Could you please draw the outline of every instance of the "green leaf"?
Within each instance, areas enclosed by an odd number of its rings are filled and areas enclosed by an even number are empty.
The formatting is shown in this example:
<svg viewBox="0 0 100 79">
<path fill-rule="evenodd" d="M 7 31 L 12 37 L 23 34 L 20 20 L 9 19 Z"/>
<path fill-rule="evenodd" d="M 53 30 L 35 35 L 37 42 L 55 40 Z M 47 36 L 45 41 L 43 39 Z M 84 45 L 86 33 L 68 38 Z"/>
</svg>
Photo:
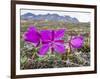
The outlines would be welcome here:
<svg viewBox="0 0 100 79">
<path fill-rule="evenodd" d="M 21 64 L 22 64 L 26 63 L 27 59 L 27 57 L 25 56 L 21 58 Z"/>
</svg>

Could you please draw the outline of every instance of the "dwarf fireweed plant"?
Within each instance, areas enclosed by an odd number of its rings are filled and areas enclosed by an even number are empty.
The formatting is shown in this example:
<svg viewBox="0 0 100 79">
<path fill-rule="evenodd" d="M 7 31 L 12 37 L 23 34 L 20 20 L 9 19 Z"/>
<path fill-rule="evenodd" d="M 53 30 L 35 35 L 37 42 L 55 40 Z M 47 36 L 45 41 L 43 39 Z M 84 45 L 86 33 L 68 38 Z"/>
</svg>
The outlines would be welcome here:
<svg viewBox="0 0 100 79">
<path fill-rule="evenodd" d="M 50 49 L 52 55 L 54 52 L 59 54 L 63 54 L 66 53 L 66 46 L 65 48 L 66 44 L 64 42 L 64 38 L 63 40 L 66 30 L 67 29 L 57 29 L 55 30 L 53 29 L 39 30 L 34 26 L 30 25 L 32 26 L 29 26 L 29 27 L 25 33 L 24 32 L 23 39 L 27 42 L 28 42 L 32 43 L 35 47 L 39 47 L 39 48 L 38 52 L 37 52 L 39 56 L 44 57 Z M 68 40 L 68 43 L 67 43 L 70 48 L 70 49 L 77 48 L 81 48 L 83 46 L 84 40 L 83 36 L 79 35 L 75 36 L 73 36 L 69 39 L 71 40 Z"/>
</svg>

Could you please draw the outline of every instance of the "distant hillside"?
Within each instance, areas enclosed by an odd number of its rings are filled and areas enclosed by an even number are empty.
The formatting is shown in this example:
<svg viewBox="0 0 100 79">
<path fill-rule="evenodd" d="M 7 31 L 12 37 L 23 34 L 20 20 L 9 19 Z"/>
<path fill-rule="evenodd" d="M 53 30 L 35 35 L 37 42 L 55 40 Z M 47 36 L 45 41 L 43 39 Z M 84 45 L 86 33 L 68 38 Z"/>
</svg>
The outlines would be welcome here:
<svg viewBox="0 0 100 79">
<path fill-rule="evenodd" d="M 22 15 L 21 16 L 21 20 L 40 20 L 53 21 L 62 21 L 70 23 L 79 23 L 79 20 L 78 19 L 74 17 L 75 18 L 68 16 L 61 16 L 57 14 L 49 14 L 49 13 L 44 15 L 42 14 L 36 15 L 31 13 L 27 13 Z"/>
</svg>

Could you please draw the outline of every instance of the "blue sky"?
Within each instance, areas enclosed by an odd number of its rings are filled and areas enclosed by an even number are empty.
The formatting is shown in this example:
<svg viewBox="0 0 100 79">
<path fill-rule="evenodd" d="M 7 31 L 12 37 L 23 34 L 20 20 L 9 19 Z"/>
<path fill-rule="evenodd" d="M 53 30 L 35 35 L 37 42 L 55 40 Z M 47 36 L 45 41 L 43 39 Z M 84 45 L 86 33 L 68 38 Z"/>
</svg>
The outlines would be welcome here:
<svg viewBox="0 0 100 79">
<path fill-rule="evenodd" d="M 21 10 L 21 15 L 22 15 L 29 12 L 35 14 L 35 15 L 44 14 L 42 15 L 50 13 L 51 14 L 58 14 L 62 16 L 68 16 L 66 15 L 77 18 L 80 22 L 90 22 L 91 16 L 90 14 L 92 13 L 86 12 L 76 12 L 62 11 L 55 11 L 41 10 Z"/>
</svg>

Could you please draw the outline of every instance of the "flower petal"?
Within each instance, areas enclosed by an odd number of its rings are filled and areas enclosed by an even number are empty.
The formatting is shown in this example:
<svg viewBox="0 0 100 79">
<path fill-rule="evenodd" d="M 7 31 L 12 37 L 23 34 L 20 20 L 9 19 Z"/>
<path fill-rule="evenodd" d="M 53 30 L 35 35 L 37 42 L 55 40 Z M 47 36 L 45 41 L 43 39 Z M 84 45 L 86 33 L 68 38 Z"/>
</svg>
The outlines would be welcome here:
<svg viewBox="0 0 100 79">
<path fill-rule="evenodd" d="M 58 43 L 59 42 L 55 43 L 54 49 L 57 53 L 64 54 L 65 52 L 65 48 L 64 44 Z"/>
<path fill-rule="evenodd" d="M 63 44 L 64 44 L 64 40 L 55 40 L 56 44 L 57 42 Z"/>
<path fill-rule="evenodd" d="M 38 31 L 36 27 L 32 25 L 31 24 L 27 30 L 30 31 Z"/>
<path fill-rule="evenodd" d="M 60 39 L 64 36 L 65 32 L 65 29 L 58 29 L 60 30 L 56 30 L 55 33 L 55 39 Z"/>
<path fill-rule="evenodd" d="M 39 50 L 38 53 L 39 56 L 44 57 L 42 56 L 46 55 L 47 51 L 48 53 L 49 48 L 49 44 L 43 44 Z"/>
<path fill-rule="evenodd" d="M 41 36 L 41 40 L 45 42 L 48 41 L 50 41 L 52 37 L 52 31 L 50 30 L 43 30 L 40 32 Z"/>
<path fill-rule="evenodd" d="M 24 33 L 23 38 L 25 41 L 31 42 L 35 45 L 33 46 L 37 46 L 39 44 L 40 40 L 40 36 L 38 32 L 35 27 L 31 27 L 33 26 L 29 27 L 27 31 Z"/>
<path fill-rule="evenodd" d="M 70 40 L 72 41 L 70 42 L 73 48 L 81 48 L 83 46 L 84 40 L 82 36 L 76 36 Z"/>
</svg>

